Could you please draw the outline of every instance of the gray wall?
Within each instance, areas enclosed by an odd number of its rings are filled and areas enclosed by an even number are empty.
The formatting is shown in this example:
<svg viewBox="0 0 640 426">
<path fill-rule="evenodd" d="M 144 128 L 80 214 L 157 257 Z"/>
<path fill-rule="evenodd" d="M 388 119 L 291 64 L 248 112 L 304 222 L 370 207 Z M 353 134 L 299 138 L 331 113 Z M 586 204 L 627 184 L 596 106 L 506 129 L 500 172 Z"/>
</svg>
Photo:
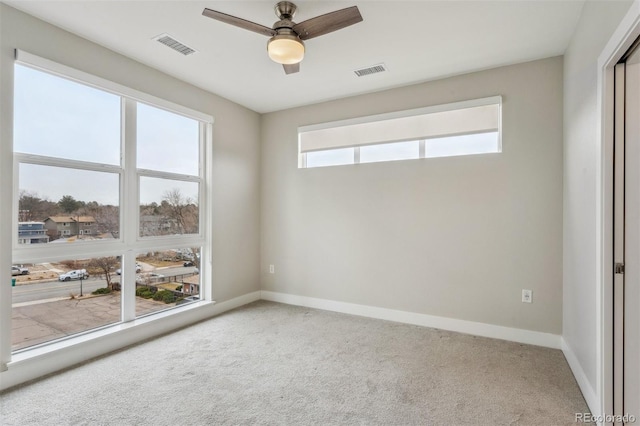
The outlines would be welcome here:
<svg viewBox="0 0 640 426">
<path fill-rule="evenodd" d="M 598 124 L 600 120 L 597 109 L 597 60 L 605 45 L 629 8 L 631 1 L 613 2 L 586 2 L 578 26 L 564 58 L 564 264 L 563 338 L 576 357 L 594 393 L 597 382 L 597 355 L 600 350 L 596 339 L 598 326 L 595 313 L 599 308 L 596 303 L 596 229 L 596 167 L 596 154 L 600 139 Z"/>
<path fill-rule="evenodd" d="M 11 97 L 6 95 L 12 89 L 13 51 L 17 47 L 31 53 L 214 116 L 213 137 L 214 162 L 213 167 L 213 257 L 214 261 L 213 282 L 213 297 L 219 302 L 259 290 L 259 206 L 260 116 L 256 113 L 227 100 L 176 79 L 9 7 L 0 4 L 2 11 L 1 66 L 0 70 L 4 107 L 11 106 Z M 11 138 L 11 116 L 5 107 L 0 118 L 2 152 L 7 152 L 7 145 Z M 0 224 L 12 222 L 2 214 Z"/>
<path fill-rule="evenodd" d="M 414 312 L 558 334 L 562 331 L 562 58 L 557 57 L 269 114 L 262 116 L 261 286 L 265 290 Z M 310 169 L 297 169 L 297 126 L 484 97 L 503 95 L 503 153 L 499 154 L 417 160 Z M 533 304 L 521 304 L 521 289 L 533 289 Z M 275 264 L 275 274 L 269 274 L 269 264 Z"/>
</svg>

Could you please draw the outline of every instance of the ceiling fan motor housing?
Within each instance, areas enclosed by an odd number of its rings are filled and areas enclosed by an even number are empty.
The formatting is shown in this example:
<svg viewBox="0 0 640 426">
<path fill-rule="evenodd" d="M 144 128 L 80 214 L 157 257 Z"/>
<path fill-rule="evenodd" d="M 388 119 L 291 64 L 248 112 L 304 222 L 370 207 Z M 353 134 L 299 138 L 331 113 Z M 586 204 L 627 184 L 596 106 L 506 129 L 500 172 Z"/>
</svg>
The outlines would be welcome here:
<svg viewBox="0 0 640 426">
<path fill-rule="evenodd" d="M 289 20 L 293 19 L 297 9 L 297 7 L 294 3 L 287 1 L 281 1 L 276 4 L 274 10 L 276 15 L 282 20 L 288 19 Z"/>
</svg>

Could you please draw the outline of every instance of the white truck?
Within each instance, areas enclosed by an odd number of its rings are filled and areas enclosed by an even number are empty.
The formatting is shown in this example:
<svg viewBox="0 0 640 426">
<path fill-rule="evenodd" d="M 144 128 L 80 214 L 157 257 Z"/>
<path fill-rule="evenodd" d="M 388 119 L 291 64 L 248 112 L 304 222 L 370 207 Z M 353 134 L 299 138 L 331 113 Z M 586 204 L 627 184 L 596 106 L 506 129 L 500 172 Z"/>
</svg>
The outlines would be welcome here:
<svg viewBox="0 0 640 426">
<path fill-rule="evenodd" d="M 20 266 L 12 265 L 12 276 L 19 275 L 25 275 L 29 274 L 29 270 L 27 268 Z"/>
<path fill-rule="evenodd" d="M 87 273 L 86 269 L 79 269 L 77 270 L 72 270 L 66 273 L 62 274 L 59 275 L 59 281 L 68 281 L 72 280 L 85 279 L 89 278 L 89 274 Z"/>
</svg>

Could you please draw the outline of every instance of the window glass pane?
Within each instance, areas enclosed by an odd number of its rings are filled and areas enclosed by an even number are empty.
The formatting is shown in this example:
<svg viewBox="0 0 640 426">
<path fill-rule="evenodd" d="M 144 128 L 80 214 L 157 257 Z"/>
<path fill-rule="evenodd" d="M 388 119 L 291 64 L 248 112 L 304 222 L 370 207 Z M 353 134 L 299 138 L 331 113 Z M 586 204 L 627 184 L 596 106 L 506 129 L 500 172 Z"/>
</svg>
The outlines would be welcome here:
<svg viewBox="0 0 640 426">
<path fill-rule="evenodd" d="M 419 158 L 419 141 L 409 141 L 407 142 L 402 142 L 364 146 L 360 146 L 360 162 L 363 163 L 400 160 L 415 159 Z"/>
<path fill-rule="evenodd" d="M 308 168 L 317 167 L 353 164 L 354 162 L 354 148 L 345 148 L 341 149 L 338 149 L 319 151 L 306 152 L 306 164 Z"/>
<path fill-rule="evenodd" d="M 197 176 L 199 172 L 199 125 L 198 121 L 160 109 L 139 103 L 137 109 L 137 162 L 138 168 L 152 170 L 177 173 Z"/>
<path fill-rule="evenodd" d="M 140 236 L 151 236 L 185 234 L 199 234 L 199 205 L 198 201 L 199 183 L 146 177 L 140 177 Z"/>
<path fill-rule="evenodd" d="M 181 305 L 198 301 L 200 293 L 200 247 L 196 248 L 186 248 L 148 252 L 137 256 L 136 261 L 136 316 L 140 316 Z"/>
<path fill-rule="evenodd" d="M 24 66 L 15 65 L 14 118 L 14 148 L 17 152 L 116 165 L 120 164 L 120 97 L 103 91 Z"/>
<path fill-rule="evenodd" d="M 460 136 L 432 139 L 426 140 L 426 158 L 477 154 L 500 152 L 497 132 L 484 133 Z"/>
<path fill-rule="evenodd" d="M 13 265 L 12 272 L 12 349 L 17 350 L 38 344 L 55 340 L 102 326 L 119 322 L 121 318 L 121 309 L 120 286 L 114 274 L 117 257 L 99 258 L 80 259 L 23 265 Z"/>
<path fill-rule="evenodd" d="M 91 240 L 115 238 L 119 237 L 119 174 L 28 164 L 19 164 L 19 202 L 18 209 L 19 225 L 18 234 L 22 244 L 30 244 L 25 239 L 42 234 L 43 226 L 49 243 L 65 241 Z M 36 222 L 29 227 L 28 222 Z"/>
</svg>

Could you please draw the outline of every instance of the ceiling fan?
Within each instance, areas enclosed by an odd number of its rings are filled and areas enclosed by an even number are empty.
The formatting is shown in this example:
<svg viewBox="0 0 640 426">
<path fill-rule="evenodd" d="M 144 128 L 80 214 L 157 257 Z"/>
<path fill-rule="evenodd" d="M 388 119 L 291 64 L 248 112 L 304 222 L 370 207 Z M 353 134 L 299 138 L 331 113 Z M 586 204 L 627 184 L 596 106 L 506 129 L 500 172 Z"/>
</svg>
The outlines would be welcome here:
<svg viewBox="0 0 640 426">
<path fill-rule="evenodd" d="M 362 21 L 363 19 L 357 7 L 354 6 L 332 12 L 309 19 L 300 23 L 296 23 L 292 21 L 296 11 L 297 7 L 294 3 L 287 1 L 281 1 L 275 5 L 275 12 L 280 20 L 274 23 L 272 28 L 217 11 L 205 8 L 203 12 L 204 16 L 251 31 L 270 37 L 267 46 L 269 57 L 274 61 L 283 65 L 286 74 L 297 73 L 300 69 L 300 63 L 304 56 L 305 49 L 303 41 L 323 35 L 346 27 Z"/>
</svg>

